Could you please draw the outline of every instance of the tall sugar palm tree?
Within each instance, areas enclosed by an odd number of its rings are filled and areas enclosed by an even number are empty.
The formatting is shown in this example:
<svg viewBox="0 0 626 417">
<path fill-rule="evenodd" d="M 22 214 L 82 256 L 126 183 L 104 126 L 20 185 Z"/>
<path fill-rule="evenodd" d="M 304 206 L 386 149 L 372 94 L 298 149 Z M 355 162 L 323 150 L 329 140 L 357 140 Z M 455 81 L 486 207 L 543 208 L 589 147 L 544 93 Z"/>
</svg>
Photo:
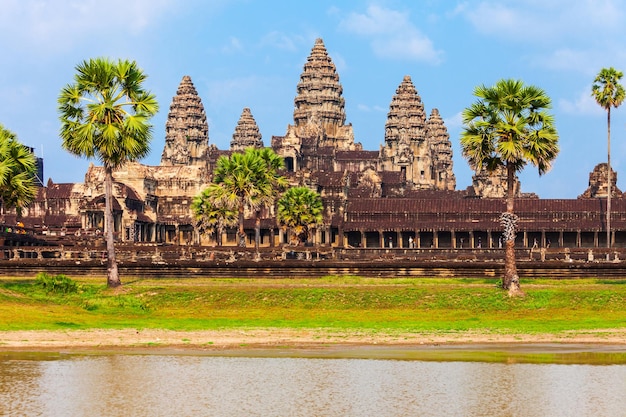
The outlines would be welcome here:
<svg viewBox="0 0 626 417">
<path fill-rule="evenodd" d="M 280 193 L 284 191 L 288 185 L 287 179 L 284 176 L 280 175 L 281 170 L 284 169 L 284 159 L 278 155 L 270 148 L 263 148 L 256 151 L 258 155 L 264 163 L 266 167 L 264 174 L 265 177 L 263 181 L 269 182 L 271 185 L 269 194 L 263 196 L 262 207 L 273 207 Z M 260 210 L 255 210 L 255 247 L 257 252 L 260 244 Z"/>
<path fill-rule="evenodd" d="M 323 219 L 323 205 L 320 195 L 316 192 L 306 187 L 294 187 L 287 190 L 283 196 L 278 201 L 277 220 L 280 226 L 291 228 L 300 242 L 308 240 L 310 228 L 322 223 Z"/>
<path fill-rule="evenodd" d="M 217 184 L 211 184 L 194 199 L 191 206 L 200 234 L 215 232 L 216 238 L 216 242 L 220 247 L 222 244 L 222 234 L 227 227 L 232 227 L 238 225 L 238 207 L 231 205 L 224 201 L 225 191 L 221 185 Z"/>
<path fill-rule="evenodd" d="M 15 208 L 18 216 L 21 216 L 22 209 L 30 203 L 35 197 L 37 192 L 36 179 L 36 158 L 24 145 L 19 142 L 14 133 L 7 129 L 0 123 L 0 198 L 2 205 L 2 211 L 6 208 Z"/>
<path fill-rule="evenodd" d="M 475 88 L 474 95 L 479 99 L 465 110 L 462 115 L 465 126 L 461 136 L 462 153 L 475 170 L 485 169 L 492 173 L 500 167 L 505 168 L 507 176 L 506 212 L 502 214 L 501 221 L 504 228 L 505 248 L 505 272 L 502 283 L 503 288 L 508 290 L 510 295 L 522 294 L 517 273 L 515 254 L 515 232 L 517 217 L 514 212 L 514 190 L 515 174 L 520 171 L 529 163 L 537 167 L 540 175 L 547 172 L 558 153 L 558 136 L 554 123 L 554 118 L 548 111 L 551 107 L 551 101 L 545 91 L 537 87 L 524 85 L 522 81 L 508 79 L 498 81 L 493 87 L 480 86 Z"/>
<path fill-rule="evenodd" d="M 107 285 L 112 288 L 121 285 L 115 254 L 112 206 L 113 171 L 128 162 L 137 160 L 147 155 L 152 134 L 152 126 L 148 120 L 159 110 L 155 96 L 144 88 L 143 84 L 147 77 L 134 61 L 122 60 L 115 61 L 105 58 L 93 58 L 77 65 L 73 83 L 69 84 L 62 89 L 58 99 L 58 109 L 60 114 L 61 126 L 60 134 L 63 148 L 76 156 L 97 159 L 103 164 L 105 173 L 105 233 L 108 259 L 107 264 Z"/>
<path fill-rule="evenodd" d="M 624 100 L 625 96 L 625 92 L 624 88 L 619 82 L 623 76 L 622 72 L 611 67 L 609 68 L 603 68 L 596 77 L 592 86 L 592 95 L 595 99 L 597 103 L 607 111 L 607 164 L 608 168 L 607 177 L 607 199 L 606 222 L 606 230 L 607 248 L 611 248 L 611 210 L 612 178 L 610 153 L 611 123 L 611 108 L 620 106 Z"/>
</svg>

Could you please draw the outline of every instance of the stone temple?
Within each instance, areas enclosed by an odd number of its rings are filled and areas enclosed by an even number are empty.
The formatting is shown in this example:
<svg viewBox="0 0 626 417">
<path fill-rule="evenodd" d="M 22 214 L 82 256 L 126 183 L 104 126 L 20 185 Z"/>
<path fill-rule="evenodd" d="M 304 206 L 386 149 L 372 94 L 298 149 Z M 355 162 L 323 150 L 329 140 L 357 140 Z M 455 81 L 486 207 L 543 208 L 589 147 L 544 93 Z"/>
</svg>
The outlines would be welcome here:
<svg viewBox="0 0 626 417">
<path fill-rule="evenodd" d="M 477 172 L 467 190 L 456 190 L 451 141 L 444 122 L 436 107 L 427 112 L 410 75 L 403 76 L 395 92 L 391 92 L 383 145 L 377 150 L 366 150 L 355 139 L 352 125 L 346 122 L 345 101 L 339 74 L 321 39 L 316 39 L 296 86 L 293 121 L 282 136 L 272 136 L 269 146 L 286 161 L 286 175 L 292 185 L 307 186 L 321 194 L 325 206 L 324 223 L 316 228 L 312 243 L 336 247 L 452 248 L 467 247 L 498 247 L 500 240 L 499 216 L 505 209 L 506 176 L 502 173 Z M 184 75 L 170 105 L 165 130 L 165 142 L 160 165 L 154 167 L 133 162 L 114 172 L 114 207 L 115 229 L 119 241 L 165 243 L 183 245 L 216 245 L 215 237 L 198 235 L 190 208 L 193 198 L 209 185 L 218 158 L 251 147 L 260 148 L 265 146 L 251 109 L 243 108 L 228 149 L 222 151 L 210 143 L 209 126 L 202 101 L 190 77 Z M 518 246 L 528 246 L 536 240 L 545 246 L 594 247 L 606 245 L 605 218 L 607 166 L 600 163 L 591 175 L 588 188 L 579 198 L 548 200 L 521 193 L 520 183 L 516 184 L 516 213 L 520 216 Z M 49 180 L 47 186 L 41 188 L 37 199 L 24 213 L 24 223 L 38 232 L 49 235 L 88 235 L 102 233 L 104 207 L 103 168 L 92 164 L 85 175 L 84 183 L 56 184 Z M 613 202 L 612 239 L 615 245 L 626 246 L 626 200 L 616 186 L 617 174 L 612 173 Z M 277 226 L 272 210 L 261 212 L 261 246 L 275 246 L 288 243 L 287 234 Z M 254 222 L 250 214 L 245 224 L 249 244 L 254 243 Z M 228 230 L 221 241 L 227 246 L 236 246 L 236 230 Z"/>
</svg>

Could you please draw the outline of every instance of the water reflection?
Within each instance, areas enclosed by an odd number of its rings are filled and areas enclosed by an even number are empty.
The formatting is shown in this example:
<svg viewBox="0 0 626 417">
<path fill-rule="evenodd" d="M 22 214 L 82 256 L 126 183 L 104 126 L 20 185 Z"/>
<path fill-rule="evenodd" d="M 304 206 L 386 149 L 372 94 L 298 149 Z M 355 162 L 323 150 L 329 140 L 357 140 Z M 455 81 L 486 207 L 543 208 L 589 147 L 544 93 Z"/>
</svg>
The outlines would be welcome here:
<svg viewBox="0 0 626 417">
<path fill-rule="evenodd" d="M 0 415 L 17 416 L 351 416 L 626 416 L 626 365 L 604 366 L 512 363 L 456 362 L 256 357 L 222 357 L 166 355 L 110 355 L 106 356 L 62 356 L 53 360 L 0 358 Z"/>
</svg>

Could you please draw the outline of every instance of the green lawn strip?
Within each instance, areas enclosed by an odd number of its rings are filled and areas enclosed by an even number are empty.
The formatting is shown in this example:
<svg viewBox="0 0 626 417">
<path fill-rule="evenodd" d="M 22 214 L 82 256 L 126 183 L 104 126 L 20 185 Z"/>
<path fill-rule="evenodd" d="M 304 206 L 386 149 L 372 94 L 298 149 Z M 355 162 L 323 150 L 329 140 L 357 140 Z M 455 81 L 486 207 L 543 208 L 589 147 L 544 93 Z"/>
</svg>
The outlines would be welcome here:
<svg viewBox="0 0 626 417">
<path fill-rule="evenodd" d="M 488 333 L 550 333 L 594 329 L 626 328 L 626 287 L 621 280 L 529 280 L 523 287 L 527 295 L 523 298 L 510 298 L 490 280 L 462 279 L 429 279 L 409 278 L 385 279 L 350 277 L 327 277 L 320 279 L 136 279 L 127 279 L 121 291 L 107 290 L 103 278 L 78 279 L 78 291 L 66 294 L 47 291 L 30 278 L 0 278 L 0 330 L 122 328 L 159 328 L 177 330 L 236 328 L 319 328 L 407 333 L 472 331 Z"/>
</svg>

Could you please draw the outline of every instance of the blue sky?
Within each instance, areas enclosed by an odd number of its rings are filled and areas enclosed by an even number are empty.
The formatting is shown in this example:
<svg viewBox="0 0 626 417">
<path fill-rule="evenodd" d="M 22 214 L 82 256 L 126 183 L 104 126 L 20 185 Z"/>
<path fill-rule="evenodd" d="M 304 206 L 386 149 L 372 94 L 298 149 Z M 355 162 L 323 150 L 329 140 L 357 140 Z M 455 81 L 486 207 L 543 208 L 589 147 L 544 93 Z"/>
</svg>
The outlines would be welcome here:
<svg viewBox="0 0 626 417">
<path fill-rule="evenodd" d="M 530 165 L 521 175 L 522 191 L 536 193 L 543 198 L 575 198 L 586 190 L 590 171 L 607 157 L 606 114 L 590 96 L 592 81 L 601 68 L 611 66 L 626 72 L 626 0 L 487 0 L 483 1 L 421 0 L 358 1 L 146 0 L 3 0 L 0 24 L 4 33 L 0 40 L 4 66 L 0 74 L 0 122 L 45 159 L 45 178 L 58 182 L 82 182 L 90 161 L 70 155 L 61 148 L 56 100 L 62 87 L 72 81 L 76 64 L 87 58 L 103 56 L 136 60 L 149 77 L 145 85 L 157 96 L 161 109 L 155 119 L 151 155 L 141 162 L 157 166 L 164 146 L 165 122 L 170 104 L 183 75 L 190 75 L 204 104 L 209 124 L 209 142 L 227 150 L 243 107 L 250 107 L 268 147 L 272 136 L 285 134 L 287 125 L 293 122 L 293 102 L 299 77 L 316 38 L 321 37 L 338 70 L 344 93 L 347 121 L 353 125 L 356 140 L 369 150 L 378 150 L 384 139 L 384 125 L 392 96 L 405 75 L 411 76 L 428 113 L 438 107 L 451 136 L 458 190 L 470 186 L 472 172 L 460 152 L 461 112 L 474 101 L 473 90 L 476 85 L 491 85 L 501 78 L 515 78 L 544 89 L 552 99 L 562 149 L 550 172 L 540 178 Z M 612 164 L 618 175 L 618 187 L 626 192 L 626 105 L 612 111 Z"/>
</svg>

